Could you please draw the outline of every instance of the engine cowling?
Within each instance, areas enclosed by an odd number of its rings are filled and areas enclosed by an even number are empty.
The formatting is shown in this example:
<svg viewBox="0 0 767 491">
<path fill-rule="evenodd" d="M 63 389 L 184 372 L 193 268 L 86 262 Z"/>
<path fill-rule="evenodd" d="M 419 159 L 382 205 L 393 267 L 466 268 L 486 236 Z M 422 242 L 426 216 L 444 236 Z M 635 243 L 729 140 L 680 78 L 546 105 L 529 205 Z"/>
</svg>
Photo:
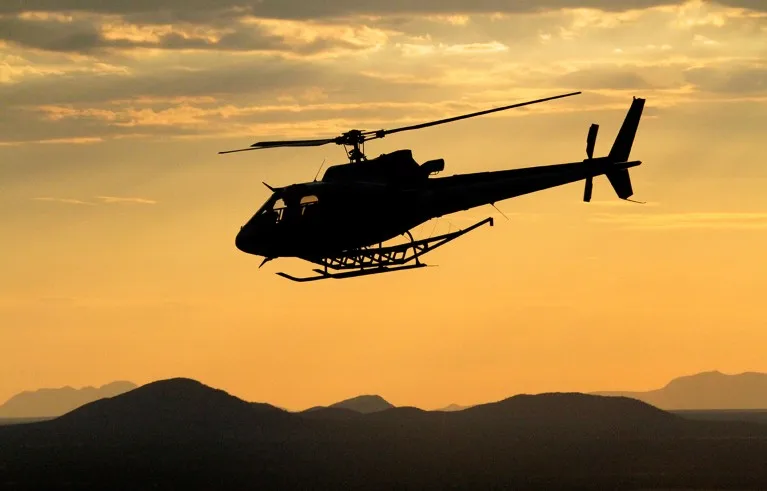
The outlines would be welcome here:
<svg viewBox="0 0 767 491">
<path fill-rule="evenodd" d="M 426 176 L 430 175 L 435 174 L 444 170 L 445 164 L 444 159 L 437 159 L 431 160 L 426 162 L 421 165 L 421 168 Z"/>
</svg>

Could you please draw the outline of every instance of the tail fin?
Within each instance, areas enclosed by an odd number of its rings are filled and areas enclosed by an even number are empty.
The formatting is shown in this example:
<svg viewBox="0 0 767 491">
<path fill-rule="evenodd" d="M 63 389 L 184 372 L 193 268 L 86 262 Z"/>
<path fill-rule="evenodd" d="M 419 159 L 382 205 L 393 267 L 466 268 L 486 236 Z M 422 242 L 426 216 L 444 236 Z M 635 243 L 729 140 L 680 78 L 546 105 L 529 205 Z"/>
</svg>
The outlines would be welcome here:
<svg viewBox="0 0 767 491">
<path fill-rule="evenodd" d="M 625 200 L 631 197 L 633 193 L 632 185 L 628 169 L 621 169 L 612 171 L 605 173 L 608 179 L 618 197 Z"/>
<path fill-rule="evenodd" d="M 640 120 L 644 106 L 645 99 L 635 97 L 616 138 L 608 156 L 613 162 L 624 162 L 628 161 Z"/>
<path fill-rule="evenodd" d="M 619 163 L 628 161 L 645 103 L 645 99 L 639 98 L 634 98 L 612 147 L 608 157 L 612 162 Z M 623 168 L 612 171 L 606 173 L 606 176 L 619 198 L 624 199 L 630 198 L 633 194 L 632 185 L 629 172 L 627 168 Z"/>
</svg>

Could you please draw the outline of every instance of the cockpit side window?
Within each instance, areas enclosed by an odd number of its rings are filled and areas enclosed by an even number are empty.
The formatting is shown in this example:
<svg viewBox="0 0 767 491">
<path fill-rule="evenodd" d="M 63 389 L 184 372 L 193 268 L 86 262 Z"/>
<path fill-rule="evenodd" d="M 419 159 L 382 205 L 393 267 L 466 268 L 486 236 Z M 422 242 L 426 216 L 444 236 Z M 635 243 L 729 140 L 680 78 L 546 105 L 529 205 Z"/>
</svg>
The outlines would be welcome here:
<svg viewBox="0 0 767 491">
<path fill-rule="evenodd" d="M 317 196 L 313 195 L 304 196 L 300 201 L 301 212 L 302 216 L 306 214 L 311 211 L 311 207 L 317 204 L 318 200 Z"/>
</svg>

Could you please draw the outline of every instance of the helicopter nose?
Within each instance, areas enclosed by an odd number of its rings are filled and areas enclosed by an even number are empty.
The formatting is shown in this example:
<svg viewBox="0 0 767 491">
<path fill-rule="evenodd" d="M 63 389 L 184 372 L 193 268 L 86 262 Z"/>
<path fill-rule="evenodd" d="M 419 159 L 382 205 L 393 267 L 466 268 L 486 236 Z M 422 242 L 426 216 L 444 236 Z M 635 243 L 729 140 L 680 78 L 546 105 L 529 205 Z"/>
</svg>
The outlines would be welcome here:
<svg viewBox="0 0 767 491">
<path fill-rule="evenodd" d="M 243 226 L 237 234 L 235 238 L 235 246 L 241 251 L 247 253 L 253 254 L 253 236 L 249 228 L 250 227 Z"/>
</svg>

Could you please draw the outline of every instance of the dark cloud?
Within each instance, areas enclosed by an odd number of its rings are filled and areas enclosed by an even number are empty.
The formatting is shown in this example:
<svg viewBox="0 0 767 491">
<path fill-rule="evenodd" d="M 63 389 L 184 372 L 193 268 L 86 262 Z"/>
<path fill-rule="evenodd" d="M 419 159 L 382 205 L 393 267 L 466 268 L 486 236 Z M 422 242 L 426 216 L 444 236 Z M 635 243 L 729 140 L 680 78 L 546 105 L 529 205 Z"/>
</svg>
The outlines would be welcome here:
<svg viewBox="0 0 767 491">
<path fill-rule="evenodd" d="M 739 68 L 711 67 L 688 69 L 684 74 L 686 80 L 704 90 L 717 93 L 734 94 L 744 94 L 767 93 L 767 67 L 743 67 Z"/>
<path fill-rule="evenodd" d="M 474 13 L 521 13 L 566 8 L 594 8 L 610 11 L 617 11 L 683 3 L 679 0 L 502 0 L 422 0 L 415 2 L 411 0 L 331 0 L 317 1 L 295 0 L 68 0 L 26 0 L 0 2 L 0 13 L 39 12 L 67 12 L 74 11 L 139 16 L 145 20 L 208 22 L 214 19 L 222 20 L 239 16 L 245 13 L 266 17 L 300 19 L 333 17 L 353 15 L 392 15 Z M 763 0 L 718 0 L 717 4 L 765 11 L 767 4 Z"/>
<path fill-rule="evenodd" d="M 321 101 L 323 97 L 334 103 L 384 102 L 401 101 L 437 102 L 446 99 L 444 91 L 430 84 L 402 83 L 395 84 L 339 67 L 329 70 L 322 64 L 259 57 L 219 66 L 210 66 L 197 70 L 175 68 L 126 74 L 76 73 L 25 78 L 21 84 L 0 84 L 0 104 L 5 108 L 0 114 L 0 142 L 17 142 L 98 137 L 105 138 L 135 134 L 162 136 L 205 135 L 252 124 L 300 123 L 311 120 L 399 118 L 405 116 L 415 117 L 430 112 L 422 108 L 417 111 L 361 105 L 356 108 L 343 109 L 321 108 L 303 112 L 294 111 L 290 104 L 300 102 L 304 105 L 314 103 L 311 87 L 322 87 Z M 187 123 L 168 125 L 151 123 L 152 116 L 158 115 L 157 120 L 175 117 L 172 111 L 190 107 L 191 117 Z M 278 106 L 275 110 L 248 113 L 216 114 L 216 108 L 228 106 L 236 108 Z M 143 109 L 149 112 L 134 117 L 141 120 L 136 126 L 129 110 L 139 111 Z M 195 116 L 195 109 L 209 110 L 204 114 Z M 56 111 L 61 111 L 61 118 L 55 119 Z M 45 110 L 49 106 L 56 106 L 55 110 Z M 160 114 L 166 110 L 171 110 L 169 114 Z"/>
<path fill-rule="evenodd" d="M 105 40 L 97 25 L 84 21 L 65 22 L 30 20 L 14 17 L 0 18 L 0 40 L 25 47 L 50 51 L 71 52 L 88 52 L 101 47 L 128 47 L 129 43 Z"/>
<path fill-rule="evenodd" d="M 758 11 L 767 11 L 767 3 L 763 0 L 716 0 L 715 3 L 726 6 L 730 7 L 741 8 Z"/>
<path fill-rule="evenodd" d="M 519 0 L 515 1 L 501 0 L 421 0 L 417 2 L 410 0 L 329 0 L 321 1 L 291 0 L 120 0 L 27 0 L 23 2 L 9 1 L 0 3 L 0 13 L 36 12 L 66 12 L 75 11 L 127 15 L 151 15 L 169 19 L 204 20 L 206 16 L 216 17 L 246 13 L 264 17 L 300 19 L 333 17 L 353 15 L 389 15 L 470 13 L 509 13 L 532 12 L 562 8 L 587 7 L 613 11 L 644 8 L 679 3 L 673 0 Z M 757 6 L 758 1 L 730 0 L 734 3 L 752 3 Z"/>
<path fill-rule="evenodd" d="M 417 77 L 403 81 L 395 81 L 362 73 L 357 65 L 328 61 L 310 61 L 263 55 L 222 57 L 212 53 L 195 54 L 193 68 L 183 66 L 185 58 L 174 62 L 141 64 L 124 72 L 98 72 L 76 71 L 69 73 L 25 77 L 22 82 L 13 84 L 0 84 L 0 107 L 23 107 L 43 105 L 90 105 L 143 98 L 213 97 L 220 100 L 246 104 L 274 104 L 279 97 L 296 96 L 299 100 L 303 92 L 309 88 L 320 87 L 325 95 L 334 102 L 412 100 L 428 102 L 444 100 L 445 92 L 430 79 Z M 440 72 L 432 69 L 425 72 L 433 74 Z"/>
<path fill-rule="evenodd" d="M 320 37 L 311 42 L 296 44 L 256 23 L 243 24 L 240 20 L 249 15 L 264 18 L 307 20 L 315 19 L 349 28 L 349 16 L 371 15 L 384 17 L 365 19 L 359 22 L 370 27 L 399 30 L 406 34 L 420 35 L 426 32 L 435 39 L 441 39 L 438 28 L 419 24 L 417 15 L 511 13 L 529 13 L 562 8 L 589 7 L 609 11 L 618 11 L 681 3 L 681 0 L 477 0 L 470 2 L 463 0 L 396 0 L 383 2 L 368 0 L 335 0 L 308 2 L 304 0 L 155 0 L 25 0 L 0 3 L 0 39 L 19 46 L 56 52 L 75 52 L 88 54 L 100 50 L 135 48 L 184 49 L 234 51 L 270 51 L 309 55 L 333 49 L 358 50 L 367 47 L 332 36 Z M 543 29 L 559 27 L 560 20 L 543 19 L 535 23 L 521 18 L 513 23 L 516 28 L 500 30 L 492 24 L 479 31 L 444 28 L 454 42 L 458 35 L 462 42 L 482 42 L 492 32 L 495 40 L 535 36 Z M 158 41 L 118 39 L 106 37 L 101 25 L 105 18 L 101 15 L 113 15 L 129 24 L 141 26 L 176 26 L 174 33 L 157 34 Z M 179 30 L 202 26 L 228 30 L 218 42 L 205 37 L 182 35 Z M 14 17 L 23 12 L 76 13 L 70 21 Z M 767 9 L 767 2 L 744 0 L 722 0 L 719 4 L 757 9 Z"/>
<path fill-rule="evenodd" d="M 295 54 L 310 55 L 334 49 L 358 50 L 364 47 L 339 39 L 318 38 L 313 41 L 296 46 L 288 43 L 284 37 L 269 34 L 262 26 L 253 24 L 236 26 L 237 31 L 224 34 L 217 42 L 200 37 L 189 37 L 175 31 L 156 35 L 160 38 L 156 42 L 147 40 L 143 41 L 124 39 L 114 39 L 107 37 L 98 23 L 99 19 L 77 19 L 70 22 L 63 22 L 56 20 L 26 19 L 18 17 L 2 17 L 0 21 L 0 40 L 23 47 L 58 52 L 74 52 L 88 54 L 101 50 L 134 48 L 215 50 L 224 51 L 260 51 L 289 52 Z"/>
<path fill-rule="evenodd" d="M 223 96 L 234 94 L 266 94 L 305 87 L 310 83 L 328 85 L 333 74 L 316 65 L 289 61 L 277 58 L 260 58 L 194 70 L 170 67 L 159 71 L 150 71 L 127 74 L 76 73 L 29 78 L 18 84 L 0 84 L 0 102 L 4 107 L 52 104 L 94 103 L 145 97 L 178 97 Z"/>
</svg>

